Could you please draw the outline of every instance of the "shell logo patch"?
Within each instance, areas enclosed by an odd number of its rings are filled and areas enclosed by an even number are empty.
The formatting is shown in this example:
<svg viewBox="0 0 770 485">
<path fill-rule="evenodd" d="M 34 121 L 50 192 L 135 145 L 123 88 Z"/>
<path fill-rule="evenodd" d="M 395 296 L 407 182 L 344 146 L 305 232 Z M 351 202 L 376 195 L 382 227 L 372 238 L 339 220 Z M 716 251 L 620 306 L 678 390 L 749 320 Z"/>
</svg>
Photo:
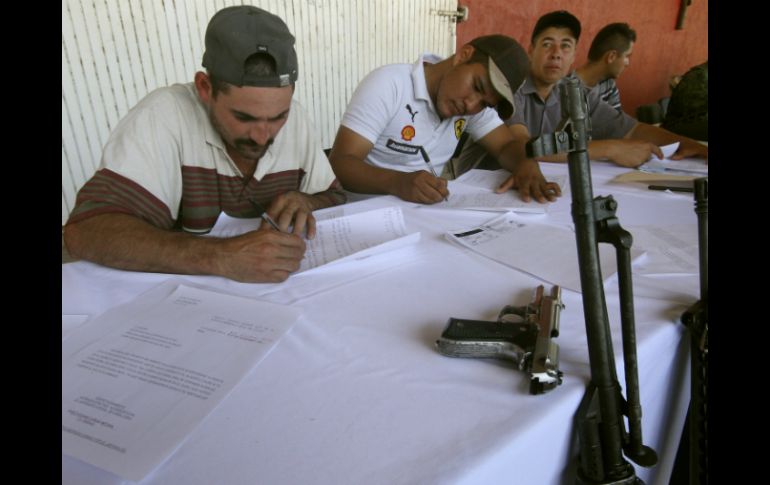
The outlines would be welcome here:
<svg viewBox="0 0 770 485">
<path fill-rule="evenodd" d="M 460 118 L 454 122 L 454 129 L 456 138 L 459 139 L 461 136 L 463 132 L 464 128 L 466 124 L 466 120 L 464 118 Z"/>
<path fill-rule="evenodd" d="M 414 127 L 410 125 L 407 125 L 402 128 L 401 132 L 401 136 L 403 140 L 407 141 L 411 141 L 414 137 L 416 133 Z"/>
</svg>

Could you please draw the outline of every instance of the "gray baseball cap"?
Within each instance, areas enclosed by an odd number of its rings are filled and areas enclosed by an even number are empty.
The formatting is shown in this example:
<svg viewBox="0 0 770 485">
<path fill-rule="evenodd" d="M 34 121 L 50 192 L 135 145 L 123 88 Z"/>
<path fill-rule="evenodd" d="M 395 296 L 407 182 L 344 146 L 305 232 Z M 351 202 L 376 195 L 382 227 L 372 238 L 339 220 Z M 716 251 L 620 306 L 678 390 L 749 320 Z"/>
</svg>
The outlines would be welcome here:
<svg viewBox="0 0 770 485">
<path fill-rule="evenodd" d="M 530 63 L 527 53 L 517 41 L 507 36 L 496 34 L 479 37 L 468 43 L 489 57 L 488 69 L 492 85 L 502 98 L 496 108 L 501 119 L 506 120 L 515 113 L 514 94 L 523 83 L 530 69 Z"/>
<path fill-rule="evenodd" d="M 205 52 L 203 56 L 202 65 L 219 80 L 238 86 L 277 87 L 287 86 L 296 82 L 298 75 L 298 63 L 294 43 L 295 39 L 282 19 L 262 9 L 252 6 L 242 5 L 225 8 L 217 12 L 209 22 L 205 36 Z M 268 54 L 275 60 L 277 76 L 261 76 L 245 72 L 244 63 L 251 55 L 261 53 Z"/>
</svg>

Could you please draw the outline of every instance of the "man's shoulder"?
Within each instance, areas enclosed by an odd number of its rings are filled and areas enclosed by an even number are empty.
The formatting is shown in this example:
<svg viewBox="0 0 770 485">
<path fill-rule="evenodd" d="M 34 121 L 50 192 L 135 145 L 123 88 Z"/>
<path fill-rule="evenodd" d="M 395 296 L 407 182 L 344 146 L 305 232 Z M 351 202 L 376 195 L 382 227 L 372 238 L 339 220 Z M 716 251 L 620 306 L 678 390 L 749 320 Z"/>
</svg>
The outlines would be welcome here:
<svg viewBox="0 0 770 485">
<path fill-rule="evenodd" d="M 193 84 L 176 84 L 157 88 L 151 91 L 137 103 L 136 107 L 140 108 L 158 110 L 193 110 L 198 108 L 199 101 L 195 92 Z"/>
<path fill-rule="evenodd" d="M 411 83 L 411 71 L 412 65 L 403 63 L 398 64 L 387 64 L 374 69 L 364 77 L 360 84 L 368 84 L 385 85 L 398 86 L 407 83 Z"/>
</svg>

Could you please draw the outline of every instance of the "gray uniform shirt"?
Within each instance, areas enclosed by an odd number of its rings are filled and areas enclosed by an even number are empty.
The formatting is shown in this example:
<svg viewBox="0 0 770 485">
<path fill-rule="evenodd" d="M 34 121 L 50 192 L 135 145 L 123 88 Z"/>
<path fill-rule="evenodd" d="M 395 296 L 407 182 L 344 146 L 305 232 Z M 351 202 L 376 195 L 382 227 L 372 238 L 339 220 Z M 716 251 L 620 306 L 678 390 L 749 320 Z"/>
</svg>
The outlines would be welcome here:
<svg viewBox="0 0 770 485">
<path fill-rule="evenodd" d="M 544 102 L 537 93 L 531 75 L 528 75 L 523 85 L 514 95 L 516 110 L 513 116 L 505 121 L 506 125 L 521 124 L 526 125 L 531 137 L 537 137 L 544 133 L 551 133 L 555 131 L 562 117 L 559 83 L 554 88 Z M 607 103 L 601 100 L 597 90 L 588 90 L 588 107 L 592 128 L 591 139 L 622 139 L 638 122 L 633 118 L 621 111 L 617 111 Z"/>
</svg>

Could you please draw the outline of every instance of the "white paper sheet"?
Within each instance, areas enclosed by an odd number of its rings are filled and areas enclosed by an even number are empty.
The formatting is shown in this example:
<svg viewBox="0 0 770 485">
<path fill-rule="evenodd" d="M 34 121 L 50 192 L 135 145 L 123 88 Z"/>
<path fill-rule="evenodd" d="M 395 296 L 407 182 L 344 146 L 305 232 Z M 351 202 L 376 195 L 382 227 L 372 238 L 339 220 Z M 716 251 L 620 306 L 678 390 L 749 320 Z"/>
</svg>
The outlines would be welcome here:
<svg viewBox="0 0 770 485">
<path fill-rule="evenodd" d="M 679 146 L 679 142 L 661 147 L 665 157 L 661 160 L 654 156 L 647 162 L 638 167 L 638 170 L 648 173 L 660 173 L 684 175 L 697 175 L 708 176 L 708 166 L 705 159 L 697 158 L 686 158 L 679 160 L 672 160 L 670 157 L 675 153 Z"/>
<path fill-rule="evenodd" d="M 450 194 L 448 200 L 429 206 L 433 208 L 442 208 L 499 211 L 510 211 L 526 213 L 546 213 L 548 204 L 542 204 L 534 200 L 526 203 L 522 200 L 518 191 L 511 190 L 498 194 L 493 190 L 507 178 L 508 172 L 503 170 L 493 171 L 474 170 L 474 172 L 488 172 L 488 174 L 473 174 L 462 181 L 452 181 L 449 186 Z M 548 180 L 557 183 L 563 190 L 566 180 L 566 176 L 558 176 Z"/>
<path fill-rule="evenodd" d="M 699 272 L 699 255 L 697 237 L 697 226 L 691 225 L 671 225 L 667 226 L 630 226 L 626 228 L 633 234 L 633 247 L 645 251 L 646 255 L 634 264 L 634 273 L 641 274 L 691 274 Z"/>
<path fill-rule="evenodd" d="M 307 241 L 307 249 L 304 258 L 301 263 L 300 272 L 333 262 L 342 261 L 362 251 L 375 248 L 384 251 L 403 244 L 387 245 L 382 244 L 404 238 L 407 234 L 402 212 L 400 207 L 387 207 L 352 215 L 318 222 L 316 237 Z M 419 239 L 414 237 L 400 241 L 405 244 L 412 243 Z M 373 254 L 370 250 L 367 255 Z"/>
<path fill-rule="evenodd" d="M 401 207 L 386 207 L 365 212 L 344 216 L 344 209 L 336 209 L 323 212 L 317 220 L 316 235 L 312 240 L 306 240 L 307 248 L 298 273 L 331 263 L 366 257 L 417 242 L 420 237 L 419 233 L 407 234 Z M 236 219 L 222 213 L 208 236 L 232 237 L 260 228 L 261 218 L 245 219 Z"/>
<path fill-rule="evenodd" d="M 510 172 L 504 169 L 492 170 L 473 169 L 466 172 L 456 179 L 454 182 L 469 186 L 494 190 L 510 176 Z M 567 175 L 553 175 L 543 174 L 548 181 L 555 182 L 564 190 L 568 188 L 566 184 L 567 179 Z"/>
<path fill-rule="evenodd" d="M 139 481 L 172 454 L 185 438 L 256 364 L 265 357 L 299 317 L 298 309 L 215 292 L 180 284 L 178 280 L 170 280 L 144 294 L 132 302 L 109 311 L 85 324 L 62 343 L 62 452 L 130 480 Z"/>
<path fill-rule="evenodd" d="M 90 317 L 90 315 L 74 315 L 62 314 L 62 340 L 64 340 L 73 330 L 81 325 L 87 321 Z"/>
<path fill-rule="evenodd" d="M 548 283 L 555 284 L 580 293 L 580 276 L 575 235 L 572 230 L 557 226 L 520 222 L 512 212 L 507 212 L 481 225 L 461 231 L 446 232 L 446 238 L 503 264 L 530 274 Z M 617 271 L 617 267 L 614 248 L 605 244 L 599 244 L 599 252 L 601 269 L 605 281 Z M 632 259 L 641 255 L 641 251 L 632 249 Z"/>
</svg>

